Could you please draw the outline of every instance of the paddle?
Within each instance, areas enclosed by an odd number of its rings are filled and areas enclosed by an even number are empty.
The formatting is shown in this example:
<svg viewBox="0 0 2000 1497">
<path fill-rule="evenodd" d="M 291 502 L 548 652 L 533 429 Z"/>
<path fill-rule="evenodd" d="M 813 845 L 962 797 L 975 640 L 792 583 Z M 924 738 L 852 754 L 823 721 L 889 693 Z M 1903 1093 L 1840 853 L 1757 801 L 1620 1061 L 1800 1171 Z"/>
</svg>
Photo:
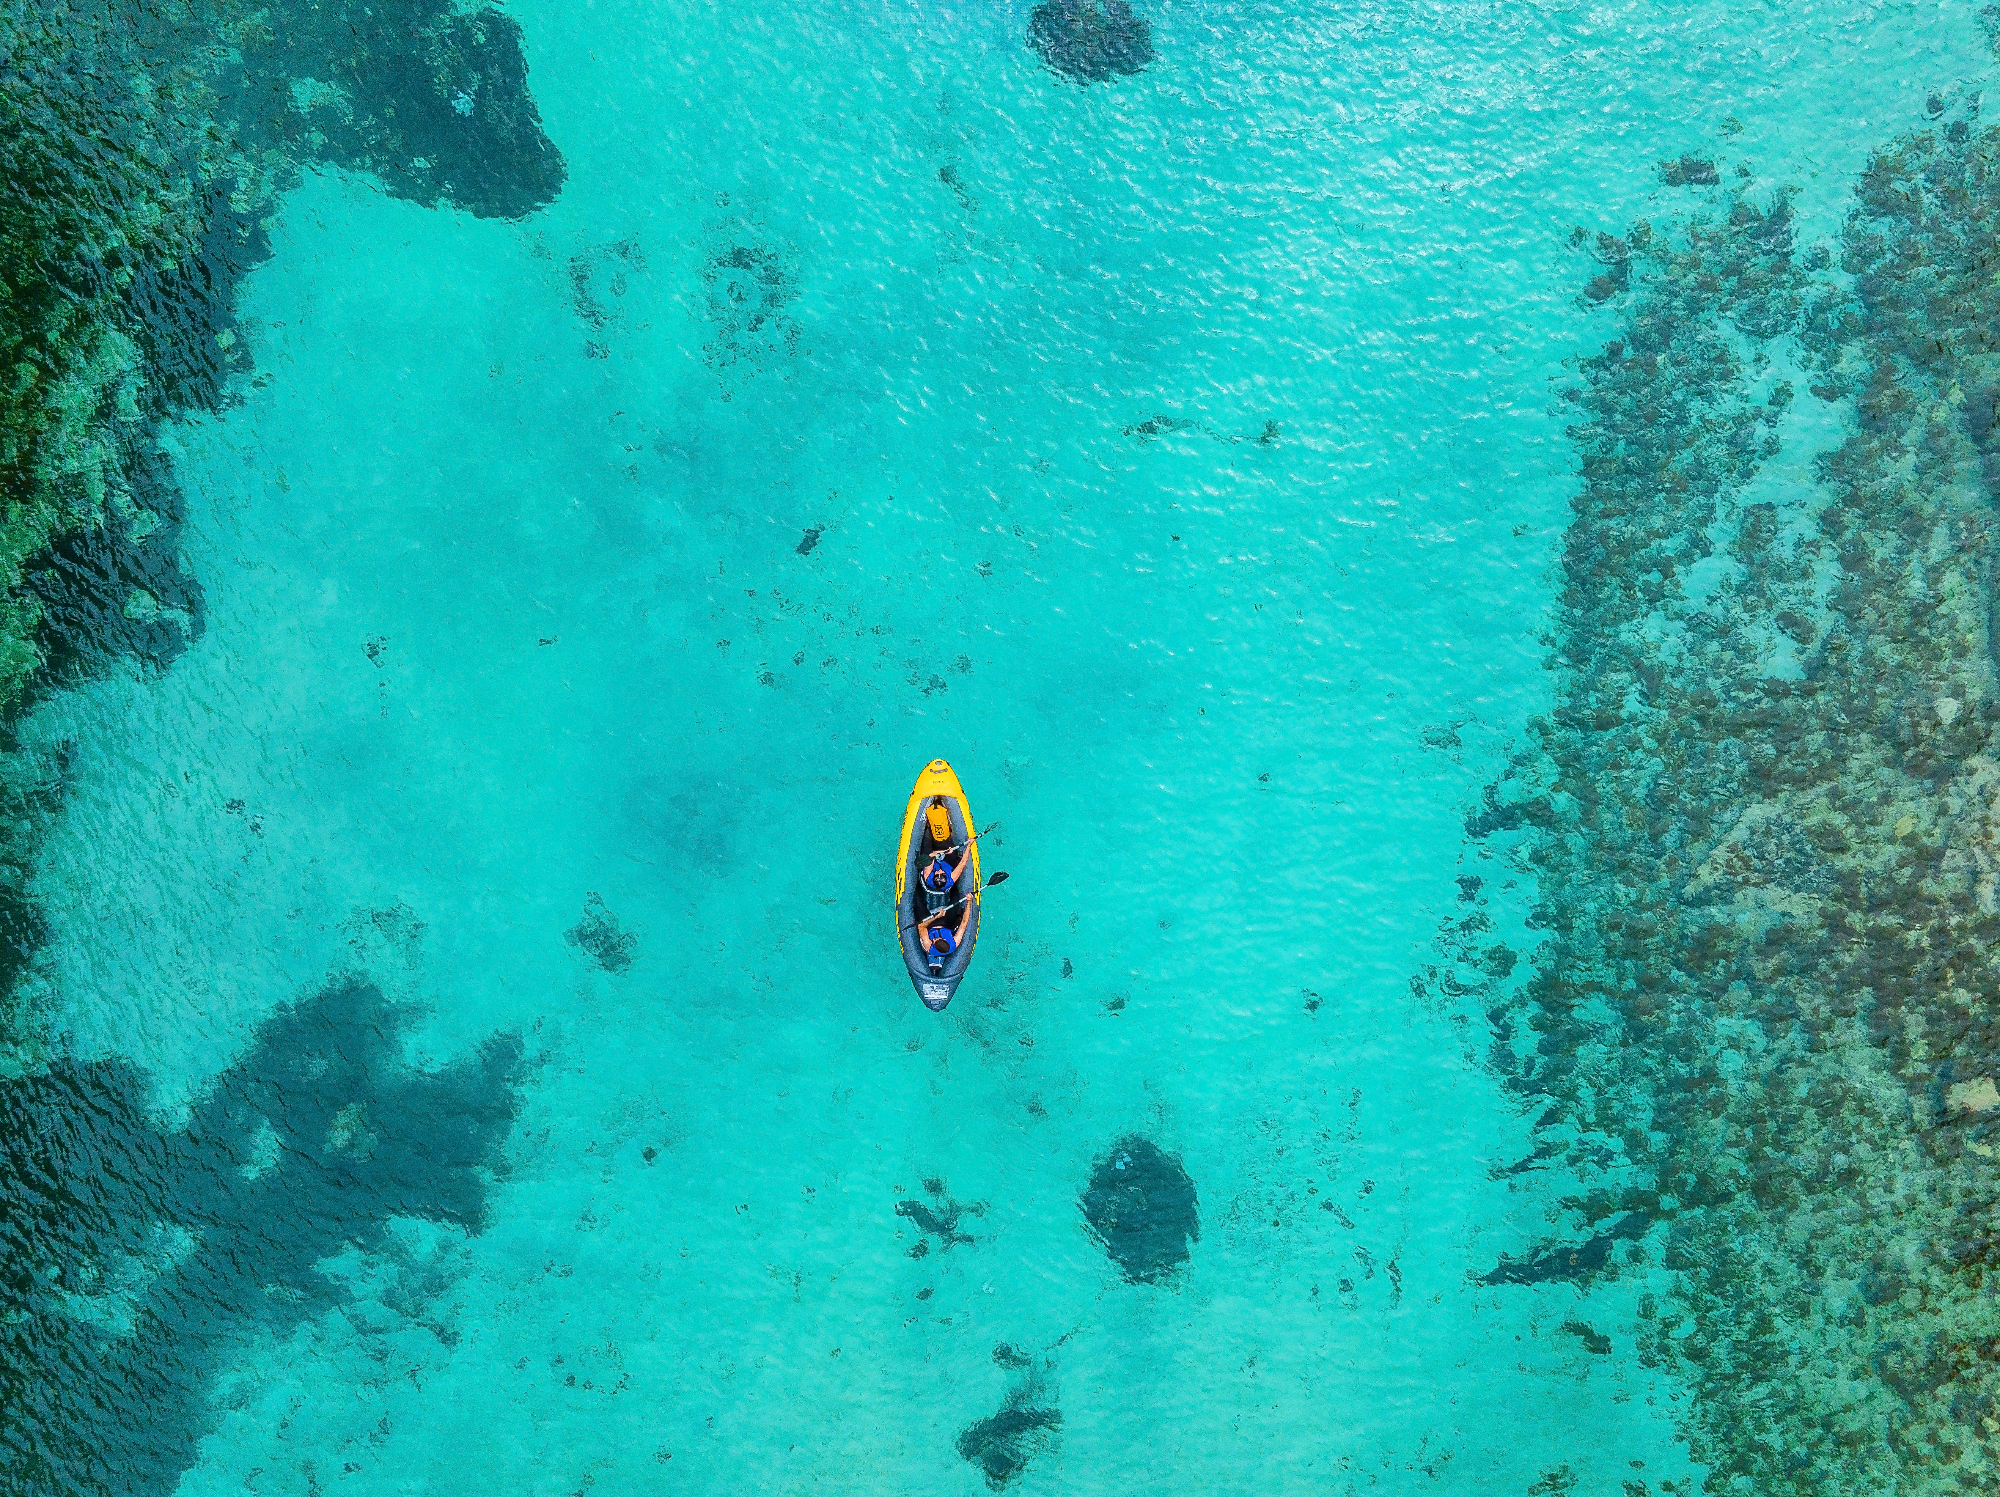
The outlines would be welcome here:
<svg viewBox="0 0 2000 1497">
<path fill-rule="evenodd" d="M 997 821 L 969 837 L 964 843 L 954 844 L 939 850 L 947 852 L 955 852 L 978 841 L 984 836 L 993 832 L 1001 824 Z"/>
<path fill-rule="evenodd" d="M 997 821 L 971 835 L 965 843 L 952 845 L 948 850 L 955 852 L 994 831 L 1001 824 Z M 992 887 L 1006 881 L 1010 875 L 1005 871 L 999 871 L 983 880 L 983 887 Z M 953 909 L 965 903 L 967 896 L 962 895 L 936 912 L 941 914 L 945 910 Z M 899 934 L 915 928 L 929 919 L 928 914 L 925 919 L 900 925 Z"/>
<path fill-rule="evenodd" d="M 984 881 L 984 887 L 990 887 L 1006 881 L 1010 875 L 1005 871 L 999 871 Z M 968 896 L 962 895 L 941 908 L 937 913 L 941 914 L 946 910 L 954 909 L 965 903 Z M 923 920 L 916 921 L 901 925 L 899 929 L 899 934 L 915 928 L 919 925 L 926 923 L 931 917 L 927 914 Z"/>
</svg>

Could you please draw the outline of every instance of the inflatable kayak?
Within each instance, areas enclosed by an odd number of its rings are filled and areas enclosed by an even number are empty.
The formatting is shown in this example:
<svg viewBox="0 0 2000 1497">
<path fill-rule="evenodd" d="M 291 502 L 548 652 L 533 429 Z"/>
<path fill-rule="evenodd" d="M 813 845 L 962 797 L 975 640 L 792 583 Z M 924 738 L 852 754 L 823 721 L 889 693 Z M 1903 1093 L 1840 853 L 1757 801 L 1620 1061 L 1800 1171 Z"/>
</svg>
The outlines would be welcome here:
<svg viewBox="0 0 2000 1497">
<path fill-rule="evenodd" d="M 972 958 L 978 932 L 981 885 L 977 841 L 967 799 L 949 763 L 936 758 L 920 773 L 906 808 L 899 845 L 895 889 L 895 905 L 898 940 L 910 977 L 925 1007 L 941 1012 L 952 998 Z"/>
</svg>

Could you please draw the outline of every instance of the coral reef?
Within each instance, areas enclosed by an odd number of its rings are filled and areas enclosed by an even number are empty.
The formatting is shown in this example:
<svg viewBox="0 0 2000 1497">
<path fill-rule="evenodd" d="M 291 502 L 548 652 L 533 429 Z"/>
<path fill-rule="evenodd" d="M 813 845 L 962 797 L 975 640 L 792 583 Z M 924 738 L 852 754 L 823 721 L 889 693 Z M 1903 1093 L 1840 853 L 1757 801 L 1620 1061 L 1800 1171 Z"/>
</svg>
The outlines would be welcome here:
<svg viewBox="0 0 2000 1497">
<path fill-rule="evenodd" d="M 1127 0 L 1105 0 L 1101 9 L 1093 0 L 1043 0 L 1031 11 L 1028 43 L 1050 69 L 1085 84 L 1140 72 L 1154 61 L 1150 22 L 1135 13 Z"/>
<path fill-rule="evenodd" d="M 114 86 L 141 69 L 132 61 L 145 34 L 134 35 L 108 8 L 79 3 L 36 8 L 10 4 L 0 12 L 0 52 L 10 63 L 0 74 L 0 170 L 10 189 L 0 196 L 0 492 L 0 711 L 15 706 L 46 657 L 45 612 L 26 575 L 57 538 L 103 522 L 109 505 L 141 512 L 144 498 L 125 477 L 130 459 L 148 448 L 147 416 L 157 416 L 167 384 L 148 368 L 180 341 L 183 314 L 198 315 L 201 301 L 168 309 L 156 334 L 143 314 L 158 311 L 153 293 L 182 267 L 205 266 L 209 175 L 220 170 L 210 140 L 191 133 L 171 151 L 162 142 L 160 89 L 174 97 L 192 85 L 192 69 L 163 60 L 150 90 Z M 234 341 L 225 319 L 200 331 L 196 357 L 221 358 L 218 333 Z"/>
<path fill-rule="evenodd" d="M 494 1037 L 475 1056 L 424 1074 L 406 1068 L 401 1054 L 408 1013 L 366 982 L 343 977 L 313 997 L 279 1010 L 178 1129 L 157 1121 L 147 1076 L 122 1060 L 59 1061 L 41 1073 L 0 1078 L 0 1323 L 7 1327 L 7 1353 L 0 1360 L 0 1492 L 170 1494 L 195 1459 L 210 1418 L 209 1390 L 243 1339 L 255 1332 L 282 1337 L 310 1317 L 348 1301 L 352 1292 L 325 1270 L 334 1255 L 358 1248 L 384 1286 L 383 1302 L 449 1343 L 456 1335 L 435 1304 L 452 1265 L 413 1247 L 393 1221 L 417 1219 L 479 1232 L 517 1108 L 522 1046 L 515 1036 Z"/>
<path fill-rule="evenodd" d="M 202 628 L 201 590 L 178 566 L 181 501 L 156 429 L 184 412 L 221 407 L 251 352 L 233 311 L 240 279 L 268 254 L 267 217 L 302 160 L 327 160 L 371 171 L 395 194 L 510 217 L 552 197 L 563 172 L 527 98 L 518 27 L 491 9 L 470 15 L 444 0 L 370 0 L 273 10 L 225 0 L 199 12 L 129 0 L 0 0 L 0 471 L 0 1036 L 12 1049 L 0 1088 L 0 1308 L 0 1492 L 171 1493 L 209 1423 L 208 1387 L 239 1338 L 261 1327 L 280 1335 L 344 1296 L 320 1265 L 349 1244 L 360 1248 L 415 1320 L 449 1334 L 426 1308 L 438 1270 L 390 1232 L 392 1216 L 479 1229 L 488 1178 L 513 1115 L 518 1041 L 495 1041 L 476 1059 L 421 1077 L 400 1066 L 400 1012 L 369 985 L 345 980 L 277 1015 L 181 1131 L 158 1126 L 145 1077 L 123 1062 L 56 1060 L 33 1070 L 22 972 L 43 934 L 27 888 L 41 827 L 60 802 L 68 755 L 24 750 L 14 728 L 35 693 L 117 655 L 165 667 Z"/>
<path fill-rule="evenodd" d="M 202 22 L 134 0 L 6 0 L 0 11 L 0 167 L 11 189 L 0 197 L 0 472 L 6 515 L 0 530 L 0 712 L 15 706 L 52 649 L 64 648 L 26 575 L 58 540 L 122 514 L 142 532 L 163 515 L 155 501 L 172 482 L 152 443 L 152 424 L 191 409 L 216 409 L 247 351 L 232 310 L 239 279 L 269 253 L 264 221 L 301 161 L 322 160 L 372 172 L 393 195 L 454 203 L 482 216 L 518 216 L 550 200 L 563 182 L 562 158 L 538 126 L 516 23 L 491 9 L 465 15 L 446 0 L 257 9 L 239 0 L 213 7 Z M 103 647 L 99 638 L 66 643 L 79 656 Z M 93 623 L 120 612 L 89 609 Z"/>
<path fill-rule="evenodd" d="M 41 619 L 36 638 L 49 679 L 56 681 L 94 668 L 113 656 L 134 658 L 163 670 L 202 632 L 206 604 L 199 584 L 180 568 L 181 497 L 161 454 L 141 449 L 127 456 L 124 476 L 147 498 L 145 504 L 111 502 L 100 523 L 60 533 L 26 568 L 27 589 L 40 605 Z"/>
<path fill-rule="evenodd" d="M 0 1032 L 18 1030 L 16 982 L 41 926 L 23 891 L 40 827 L 59 793 L 61 774 L 17 744 L 12 725 L 36 692 L 118 656 L 163 668 L 201 632 L 204 614 L 199 586 L 179 569 L 180 497 L 156 428 L 184 412 L 219 409 L 250 360 L 249 335 L 233 315 L 239 281 L 270 252 L 266 227 L 277 197 L 309 159 L 371 171 L 393 195 L 449 202 L 484 216 L 518 216 L 549 200 L 563 183 L 562 158 L 538 127 L 516 24 L 492 9 L 470 13 L 444 0 L 351 0 L 274 10 L 226 0 L 193 14 L 136 0 L 0 0 L 0 325 L 0 1008 Z"/>
<path fill-rule="evenodd" d="M 1197 1189 L 1178 1158 L 1167 1154 L 1142 1136 L 1129 1135 L 1118 1140 L 1097 1163 L 1079 1203 L 1089 1228 L 1130 1283 L 1158 1283 L 1188 1261 L 1191 1241 L 1200 1240 Z"/>
<path fill-rule="evenodd" d="M 2000 765 L 1992 567 L 2000 370 L 2000 136 L 1967 112 L 1879 150 L 1861 179 L 1833 276 L 1827 248 L 1798 252 L 1787 198 L 1733 197 L 1671 232 L 1646 223 L 1593 241 L 1601 272 L 1584 291 L 1619 316 L 1619 337 L 1576 365 L 1574 444 L 1582 477 L 1562 549 L 1554 708 L 1467 826 L 1469 836 L 1532 866 L 1538 898 L 1527 924 L 1546 933 L 1519 980 L 1467 972 L 1485 938 L 1448 921 L 1443 967 L 1418 984 L 1487 1006 L 1492 1063 L 1539 1113 L 1537 1156 L 1595 1183 L 1565 1203 L 1591 1243 L 1604 1241 L 1603 1275 L 1643 1262 L 1676 1270 L 1677 1292 L 1642 1302 L 1644 1359 L 1673 1366 L 1699 1394 L 1689 1433 L 1712 1492 L 1958 1494 L 2000 1491 L 2000 1304 L 1996 1304 L 2000 1037 Z M 1759 474 L 1779 449 L 1796 377 L 1852 414 L 1847 438 L 1817 459 L 1815 484 L 1788 487 Z M 1536 1279 L 1534 1255 L 1487 1282 Z"/>
</svg>

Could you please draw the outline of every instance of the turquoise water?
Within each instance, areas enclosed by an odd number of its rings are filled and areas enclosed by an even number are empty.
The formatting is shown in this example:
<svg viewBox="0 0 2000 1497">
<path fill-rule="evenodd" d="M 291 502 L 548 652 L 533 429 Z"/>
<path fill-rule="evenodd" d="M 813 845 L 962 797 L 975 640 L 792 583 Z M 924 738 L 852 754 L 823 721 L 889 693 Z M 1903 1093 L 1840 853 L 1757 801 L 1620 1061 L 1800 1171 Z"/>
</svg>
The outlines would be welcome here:
<svg viewBox="0 0 2000 1497">
<path fill-rule="evenodd" d="M 1674 1269 L 1642 1250 L 1604 1277 L 1496 1273 L 1589 1232 L 1573 1200 L 1597 1182 L 1536 1155 L 1538 1112 L 1491 1070 L 1484 996 L 1435 974 L 1440 932 L 1498 973 L 1536 949 L 1534 869 L 1465 825 L 1550 706 L 1562 539 L 1576 485 L 1564 365 L 1615 331 L 1570 237 L 1794 184 L 1801 243 L 1835 235 L 1870 152 L 1992 61 L 1970 13 L 1938 6 L 1152 6 L 1153 65 L 1083 88 L 1027 50 L 1028 6 L 714 6 L 517 3 L 533 97 L 569 171 L 554 201 L 515 220 L 396 200 L 365 173 L 316 166 L 272 205 L 271 253 L 238 290 L 236 403 L 161 426 L 187 510 L 181 560 L 206 597 L 202 633 L 164 672 L 124 663 L 40 702 L 21 736 L 69 765 L 31 886 L 49 925 L 29 976 L 37 1058 L 130 1063 L 145 1131 L 239 1140 L 204 1215 L 141 1210 L 63 1312 L 114 1335 L 218 1239 L 217 1218 L 289 1242 L 287 1169 L 332 1167 L 327 1224 L 262 1284 L 175 1290 L 199 1349 L 156 1353 L 186 1395 L 113 1462 L 109 1490 L 169 1493 L 977 1492 L 989 1482 L 975 1428 L 1007 1409 L 1051 1412 L 1009 1446 L 1017 1492 L 1640 1493 L 1700 1490 L 1689 1383 L 1639 1348 L 1642 1299 L 1673 1294 Z M 888 903 L 895 835 L 911 780 L 936 755 L 963 778 L 994 871 L 978 958 L 949 1011 L 924 1013 L 898 964 Z M 1121 1277 L 1078 1208 L 1094 1168 L 1133 1135 L 1179 1159 L 1200 1200 L 1187 1263 L 1154 1284 Z M 1764 482 L 1805 486 L 1844 418 L 1801 410 Z M 290 1133 L 273 1100 L 332 1073 L 349 1087 Z M 1723 187 L 1664 187 L 1657 163 L 1694 151 L 1721 163 Z M 277 1041 L 304 1014 L 352 1075 Z"/>
</svg>

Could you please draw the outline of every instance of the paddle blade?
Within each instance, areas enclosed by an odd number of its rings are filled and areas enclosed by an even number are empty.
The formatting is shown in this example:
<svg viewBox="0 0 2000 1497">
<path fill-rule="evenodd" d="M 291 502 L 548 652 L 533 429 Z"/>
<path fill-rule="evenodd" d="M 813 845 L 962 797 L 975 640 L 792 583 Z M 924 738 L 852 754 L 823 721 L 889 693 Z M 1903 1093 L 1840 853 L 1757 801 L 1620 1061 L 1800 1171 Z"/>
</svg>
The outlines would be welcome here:
<svg viewBox="0 0 2000 1497">
<path fill-rule="evenodd" d="M 1009 878 L 1009 874 L 1004 871 L 993 873 L 985 882 L 988 888 L 1004 882 Z"/>
</svg>

